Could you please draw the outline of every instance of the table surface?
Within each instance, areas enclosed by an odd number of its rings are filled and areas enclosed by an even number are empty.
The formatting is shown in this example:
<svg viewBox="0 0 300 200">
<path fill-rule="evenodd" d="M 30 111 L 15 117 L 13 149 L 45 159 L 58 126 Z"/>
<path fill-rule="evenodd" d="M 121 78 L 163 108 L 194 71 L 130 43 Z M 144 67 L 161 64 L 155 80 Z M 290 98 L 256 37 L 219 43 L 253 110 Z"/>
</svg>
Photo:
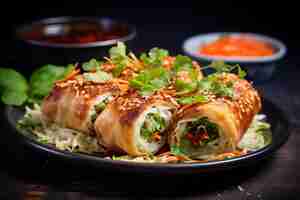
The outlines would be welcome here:
<svg viewBox="0 0 300 200">
<path fill-rule="evenodd" d="M 0 169 L 0 200 L 5 199 L 82 199 L 86 200 L 99 199 L 146 199 L 164 199 L 168 198 L 183 199 L 193 199 L 224 200 L 241 199 L 246 200 L 257 199 L 261 200 L 266 199 L 300 199 L 300 163 L 297 159 L 297 155 L 300 154 L 300 148 L 296 148 L 300 143 L 300 95 L 299 91 L 300 81 L 300 69 L 296 67 L 300 62 L 290 54 L 286 57 L 285 62 L 279 68 L 274 79 L 256 86 L 263 92 L 265 97 L 273 101 L 284 113 L 290 123 L 290 136 L 288 141 L 270 158 L 256 165 L 215 176 L 201 178 L 189 177 L 183 177 L 176 179 L 176 177 L 152 177 L 148 176 L 136 178 L 120 174 L 112 174 L 100 172 L 96 176 L 82 178 L 80 170 L 74 169 L 69 165 L 62 164 L 50 159 L 45 159 L 25 148 L 2 140 L 0 149 L 2 153 Z M 162 32 L 156 32 L 148 28 L 139 34 L 138 41 L 139 47 L 146 49 L 157 46 L 169 49 L 177 53 L 181 53 L 181 44 L 184 39 L 191 34 L 169 30 Z M 14 57 L 10 55 L 7 63 L 13 62 Z M 1 134 L 6 134 L 5 130 L 1 129 Z"/>
</svg>

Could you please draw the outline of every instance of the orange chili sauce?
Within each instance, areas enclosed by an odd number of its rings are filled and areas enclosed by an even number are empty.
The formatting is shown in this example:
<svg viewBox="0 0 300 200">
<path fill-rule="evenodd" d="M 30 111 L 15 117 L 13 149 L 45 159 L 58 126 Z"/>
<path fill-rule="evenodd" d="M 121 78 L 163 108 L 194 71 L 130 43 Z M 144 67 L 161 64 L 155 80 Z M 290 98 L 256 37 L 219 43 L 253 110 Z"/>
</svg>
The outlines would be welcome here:
<svg viewBox="0 0 300 200">
<path fill-rule="evenodd" d="M 274 50 L 271 45 L 270 45 L 266 43 L 249 36 L 225 36 L 221 37 L 215 41 L 207 44 L 199 48 L 199 53 L 203 55 L 214 56 L 228 56 L 228 57 L 232 56 L 245 57 L 243 56 L 254 57 L 269 56 L 273 54 L 274 54 Z"/>
</svg>

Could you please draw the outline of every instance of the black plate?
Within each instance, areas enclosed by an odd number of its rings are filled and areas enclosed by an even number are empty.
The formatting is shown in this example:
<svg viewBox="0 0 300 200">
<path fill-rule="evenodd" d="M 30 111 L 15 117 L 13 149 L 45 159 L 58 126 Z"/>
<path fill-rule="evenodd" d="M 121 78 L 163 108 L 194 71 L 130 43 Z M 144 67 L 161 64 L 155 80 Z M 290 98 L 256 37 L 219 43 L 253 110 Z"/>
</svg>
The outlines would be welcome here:
<svg viewBox="0 0 300 200">
<path fill-rule="evenodd" d="M 288 123 L 281 110 L 268 100 L 263 100 L 263 113 L 267 115 L 267 121 L 272 125 L 272 143 L 266 147 L 254 152 L 238 157 L 226 160 L 218 161 L 212 161 L 204 163 L 180 164 L 143 163 L 130 162 L 124 161 L 117 161 L 106 159 L 99 157 L 76 153 L 72 153 L 59 150 L 50 146 L 39 143 L 17 131 L 15 127 L 17 120 L 23 116 L 24 112 L 22 109 L 9 106 L 5 108 L 5 119 L 8 123 L 16 136 L 21 142 L 38 151 L 38 152 L 58 158 L 77 166 L 91 167 L 99 169 L 103 169 L 111 171 L 141 173 L 149 173 L 158 175 L 161 174 L 184 174 L 203 173 L 207 173 L 223 171 L 256 163 L 268 157 L 274 153 L 274 151 L 279 149 L 282 144 L 288 139 L 289 133 L 289 128 Z"/>
</svg>

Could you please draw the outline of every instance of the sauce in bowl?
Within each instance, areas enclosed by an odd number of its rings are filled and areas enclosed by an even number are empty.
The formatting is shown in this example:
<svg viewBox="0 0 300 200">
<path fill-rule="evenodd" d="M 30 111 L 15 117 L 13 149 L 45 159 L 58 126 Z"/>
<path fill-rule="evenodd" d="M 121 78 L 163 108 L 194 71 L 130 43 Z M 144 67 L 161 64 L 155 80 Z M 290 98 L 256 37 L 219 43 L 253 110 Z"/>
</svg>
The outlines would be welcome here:
<svg viewBox="0 0 300 200">
<path fill-rule="evenodd" d="M 249 36 L 223 36 L 214 41 L 201 46 L 199 49 L 199 54 L 203 55 L 214 56 L 239 57 L 257 57 L 270 56 L 274 54 L 275 52 L 274 48 L 270 45 L 265 42 L 259 40 Z"/>
<path fill-rule="evenodd" d="M 50 45 L 52 44 L 56 46 L 59 45 L 63 46 L 74 45 L 82 45 L 93 44 L 115 40 L 121 40 L 132 35 L 134 31 L 131 27 L 124 23 L 121 23 L 110 20 L 102 19 L 97 20 L 88 18 L 58 18 L 53 21 L 50 19 L 43 21 L 38 22 L 31 25 L 23 28 L 18 31 L 17 34 L 19 38 L 25 41 L 29 41 L 35 44 L 45 45 L 49 44 Z"/>
</svg>

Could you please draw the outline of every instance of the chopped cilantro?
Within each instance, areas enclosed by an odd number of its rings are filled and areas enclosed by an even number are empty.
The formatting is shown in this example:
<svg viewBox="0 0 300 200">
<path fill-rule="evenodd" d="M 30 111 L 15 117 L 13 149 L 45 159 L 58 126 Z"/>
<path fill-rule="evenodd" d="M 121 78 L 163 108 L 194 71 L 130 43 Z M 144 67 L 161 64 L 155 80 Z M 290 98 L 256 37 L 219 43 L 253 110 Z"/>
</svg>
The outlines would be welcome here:
<svg viewBox="0 0 300 200">
<path fill-rule="evenodd" d="M 204 103 L 208 101 L 208 98 L 206 96 L 202 95 L 198 95 L 194 96 L 191 96 L 178 98 L 177 101 L 181 104 L 187 104 L 200 103 Z"/>
<path fill-rule="evenodd" d="M 129 58 L 126 54 L 126 47 L 124 43 L 123 42 L 119 42 L 118 41 L 117 46 L 113 47 L 109 50 L 109 55 L 112 62 L 112 63 L 117 66 L 113 69 L 113 75 L 116 77 L 120 76 L 120 75 L 124 69 L 129 63 Z"/>
<path fill-rule="evenodd" d="M 174 62 L 173 67 L 172 69 L 176 72 L 184 70 L 188 71 L 192 69 L 193 69 L 192 59 L 186 56 L 181 55 L 177 55 Z"/>
<path fill-rule="evenodd" d="M 160 67 L 162 66 L 163 60 L 165 57 L 169 56 L 169 52 L 166 50 L 158 48 L 153 48 L 149 51 L 148 55 L 145 53 L 143 53 L 140 57 L 140 58 L 144 63 L 146 66 L 155 67 Z"/>
<path fill-rule="evenodd" d="M 208 92 L 220 97 L 225 96 L 223 97 L 228 97 L 232 98 L 234 94 L 234 92 L 233 83 L 231 82 L 225 83 L 227 84 L 221 83 L 218 79 L 218 75 L 216 74 L 212 74 L 204 78 L 198 82 L 198 88 L 200 92 Z"/>
<path fill-rule="evenodd" d="M 244 78 L 247 74 L 246 73 L 240 66 L 241 65 L 235 64 L 237 65 L 231 65 L 227 64 L 223 61 L 215 61 L 213 62 L 209 65 L 209 66 L 213 68 L 216 72 L 217 73 L 224 73 L 222 72 L 228 73 L 232 72 L 237 69 L 237 73 L 240 78 Z"/>
<path fill-rule="evenodd" d="M 102 62 L 98 61 L 97 60 L 93 58 L 94 59 L 89 60 L 88 62 L 84 62 L 82 65 L 83 70 L 86 71 L 95 71 L 100 70 L 100 64 L 101 66 Z"/>
<path fill-rule="evenodd" d="M 97 71 L 94 73 L 83 73 L 83 75 L 86 80 L 95 82 L 100 83 L 105 82 L 112 79 L 112 76 L 109 74 L 103 71 Z"/>
<path fill-rule="evenodd" d="M 178 95 L 179 94 L 183 94 L 192 92 L 196 90 L 197 89 L 198 81 L 198 74 L 197 70 L 193 68 L 193 64 L 191 59 L 190 58 L 186 56 L 178 55 L 175 59 L 172 69 L 175 74 L 175 87 Z"/>
<path fill-rule="evenodd" d="M 130 86 L 140 91 L 140 93 L 144 96 L 150 95 L 154 92 L 169 84 L 170 80 L 170 74 L 166 69 L 162 67 L 157 67 L 159 68 L 149 68 L 142 72 L 137 76 L 133 79 L 129 81 Z"/>
<path fill-rule="evenodd" d="M 188 83 L 182 80 L 177 79 L 175 82 L 175 87 L 177 92 L 177 96 L 178 95 L 184 94 L 192 92 L 196 90 L 198 86 L 198 82 L 197 81 L 193 81 L 190 83 Z"/>
</svg>

